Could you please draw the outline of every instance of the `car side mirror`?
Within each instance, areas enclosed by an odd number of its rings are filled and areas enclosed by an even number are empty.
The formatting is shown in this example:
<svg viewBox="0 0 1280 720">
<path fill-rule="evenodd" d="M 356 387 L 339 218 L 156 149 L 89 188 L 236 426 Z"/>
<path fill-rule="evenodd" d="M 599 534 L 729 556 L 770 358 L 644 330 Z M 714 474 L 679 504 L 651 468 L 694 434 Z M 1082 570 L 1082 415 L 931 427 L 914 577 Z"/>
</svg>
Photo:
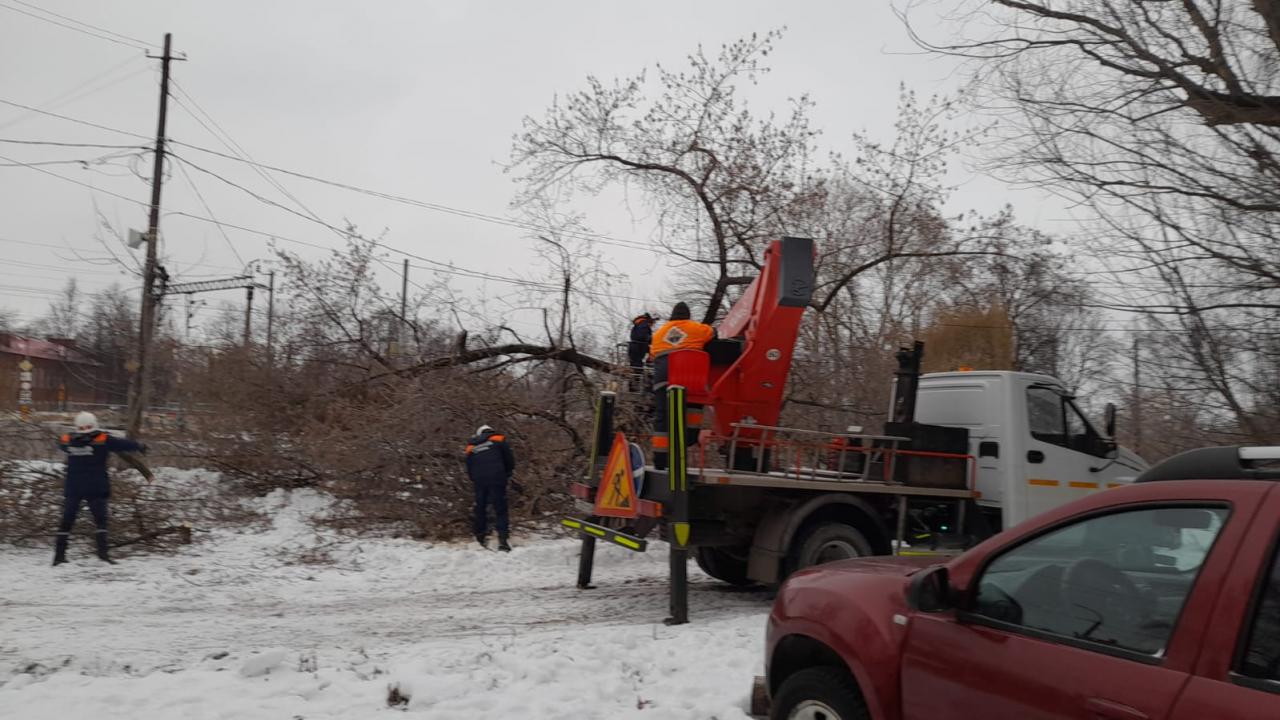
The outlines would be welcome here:
<svg viewBox="0 0 1280 720">
<path fill-rule="evenodd" d="M 1114 403 L 1106 403 L 1104 414 L 1104 431 L 1108 438 L 1114 438 L 1116 434 L 1116 429 L 1117 411 Z"/>
<path fill-rule="evenodd" d="M 938 565 L 917 572 L 912 578 L 907 591 L 907 604 L 913 610 L 926 613 L 937 613 L 944 612 L 953 608 L 951 587 L 949 581 L 949 570 L 944 566 Z"/>
</svg>

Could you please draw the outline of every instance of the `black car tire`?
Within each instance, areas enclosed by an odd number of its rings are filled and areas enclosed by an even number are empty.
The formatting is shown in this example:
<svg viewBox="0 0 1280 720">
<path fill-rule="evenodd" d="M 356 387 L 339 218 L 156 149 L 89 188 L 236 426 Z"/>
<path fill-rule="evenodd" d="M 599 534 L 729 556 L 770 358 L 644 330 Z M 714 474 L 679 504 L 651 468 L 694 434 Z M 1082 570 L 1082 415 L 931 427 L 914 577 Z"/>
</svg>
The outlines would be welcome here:
<svg viewBox="0 0 1280 720">
<path fill-rule="evenodd" d="M 870 720 L 869 710 L 856 684 L 845 670 L 833 667 L 817 667 L 800 671 L 787 678 L 782 684 L 773 702 L 770 714 L 771 720 Z"/>
</svg>

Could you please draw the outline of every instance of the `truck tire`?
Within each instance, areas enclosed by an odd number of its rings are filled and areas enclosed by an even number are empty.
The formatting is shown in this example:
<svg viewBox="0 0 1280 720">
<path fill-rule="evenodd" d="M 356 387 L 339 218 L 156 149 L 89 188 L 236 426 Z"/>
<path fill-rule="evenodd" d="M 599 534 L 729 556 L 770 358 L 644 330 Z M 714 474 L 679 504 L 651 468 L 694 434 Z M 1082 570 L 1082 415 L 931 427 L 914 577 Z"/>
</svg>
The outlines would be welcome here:
<svg viewBox="0 0 1280 720">
<path fill-rule="evenodd" d="M 782 683 L 772 705 L 770 716 L 771 720 L 870 720 L 870 715 L 865 702 L 855 683 L 846 671 L 833 667 L 815 667 L 797 672 Z"/>
<path fill-rule="evenodd" d="M 694 556 L 698 565 L 707 575 L 732 585 L 741 586 L 749 586 L 756 583 L 747 576 L 749 549 L 710 547 L 700 547 L 695 548 Z"/>
<path fill-rule="evenodd" d="M 794 540 L 788 553 L 788 573 L 809 567 L 835 561 L 870 556 L 874 554 L 871 544 L 860 530 L 846 523 L 835 521 L 827 521 L 815 525 Z"/>
</svg>

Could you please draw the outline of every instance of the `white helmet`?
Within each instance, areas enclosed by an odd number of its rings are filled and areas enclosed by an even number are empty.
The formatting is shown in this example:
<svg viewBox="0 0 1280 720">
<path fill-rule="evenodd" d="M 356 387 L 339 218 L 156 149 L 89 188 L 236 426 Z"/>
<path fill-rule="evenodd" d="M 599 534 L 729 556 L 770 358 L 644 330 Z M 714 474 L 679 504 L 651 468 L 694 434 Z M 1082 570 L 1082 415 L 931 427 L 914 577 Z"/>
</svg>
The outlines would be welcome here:
<svg viewBox="0 0 1280 720">
<path fill-rule="evenodd" d="M 76 415 L 74 422 L 76 431 L 82 433 L 88 433 L 96 431 L 99 429 L 98 421 L 95 415 L 86 411 L 82 411 Z"/>
<path fill-rule="evenodd" d="M 475 431 L 477 436 L 485 434 L 487 432 L 494 432 L 494 430 L 491 426 L 487 425 L 482 425 Z"/>
</svg>

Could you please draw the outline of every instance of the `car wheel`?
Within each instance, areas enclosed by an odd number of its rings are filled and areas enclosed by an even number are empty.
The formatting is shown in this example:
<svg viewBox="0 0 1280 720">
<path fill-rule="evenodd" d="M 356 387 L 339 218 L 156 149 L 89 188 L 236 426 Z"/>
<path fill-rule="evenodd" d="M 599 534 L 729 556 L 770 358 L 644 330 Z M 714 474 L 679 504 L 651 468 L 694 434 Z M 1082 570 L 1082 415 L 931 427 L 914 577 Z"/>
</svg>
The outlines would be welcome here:
<svg viewBox="0 0 1280 720">
<path fill-rule="evenodd" d="M 694 556 L 698 565 L 707 575 L 730 584 L 740 586 L 749 586 L 756 583 L 747 576 L 749 548 L 696 547 Z"/>
<path fill-rule="evenodd" d="M 798 672 L 785 680 L 779 690 L 773 703 L 770 716 L 771 720 L 870 720 L 870 713 L 855 683 L 848 673 L 839 668 L 829 667 L 817 667 Z"/>
<path fill-rule="evenodd" d="M 827 522 L 815 526 L 802 536 L 800 540 L 792 545 L 792 550 L 789 554 L 790 568 L 792 572 L 805 568 L 830 562 L 873 555 L 872 545 L 859 530 L 850 525 L 840 522 Z"/>
</svg>

